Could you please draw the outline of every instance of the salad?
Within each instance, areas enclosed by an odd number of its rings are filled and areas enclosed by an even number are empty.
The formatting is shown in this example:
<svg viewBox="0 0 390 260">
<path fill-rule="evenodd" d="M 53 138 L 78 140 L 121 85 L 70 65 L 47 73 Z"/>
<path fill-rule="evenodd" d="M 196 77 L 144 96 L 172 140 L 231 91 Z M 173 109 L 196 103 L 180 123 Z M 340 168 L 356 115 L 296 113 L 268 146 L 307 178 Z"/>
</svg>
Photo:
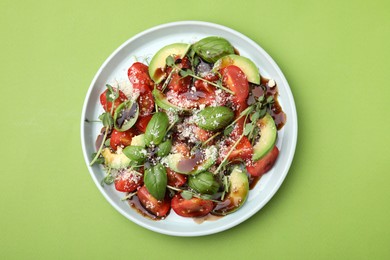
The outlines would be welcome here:
<svg viewBox="0 0 390 260">
<path fill-rule="evenodd" d="M 90 165 L 101 164 L 106 173 L 101 185 L 114 185 L 116 190 L 124 193 L 123 199 L 145 216 L 156 220 L 163 219 L 173 210 L 178 216 L 195 218 L 210 215 L 223 216 L 234 212 L 244 205 L 250 191 L 256 184 L 260 177 L 271 169 L 277 159 L 279 151 L 276 145 L 277 133 L 286 122 L 286 116 L 278 101 L 278 91 L 276 81 L 261 77 L 257 66 L 249 59 L 240 55 L 227 39 L 211 35 L 193 44 L 174 43 L 161 48 L 152 58 L 149 63 L 135 62 L 127 70 L 131 91 L 126 91 L 119 86 L 106 85 L 106 90 L 100 94 L 100 102 L 104 111 L 99 117 L 103 127 L 96 140 L 97 152 L 93 154 Z"/>
</svg>

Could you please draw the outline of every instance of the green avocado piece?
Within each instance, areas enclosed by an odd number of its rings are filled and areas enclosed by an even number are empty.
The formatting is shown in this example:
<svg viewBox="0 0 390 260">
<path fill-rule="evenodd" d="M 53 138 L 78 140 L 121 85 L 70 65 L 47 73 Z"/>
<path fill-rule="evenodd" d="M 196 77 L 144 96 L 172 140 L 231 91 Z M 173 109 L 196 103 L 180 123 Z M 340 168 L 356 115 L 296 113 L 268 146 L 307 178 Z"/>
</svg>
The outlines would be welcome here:
<svg viewBox="0 0 390 260">
<path fill-rule="evenodd" d="M 142 134 L 134 136 L 131 140 L 131 146 L 139 146 L 144 147 L 146 146 L 144 138 L 144 134 Z"/>
<path fill-rule="evenodd" d="M 154 89 L 152 92 L 156 104 L 160 107 L 165 110 L 184 111 L 188 111 L 188 109 L 182 108 L 173 104 L 168 101 L 163 93 L 157 89 Z"/>
<path fill-rule="evenodd" d="M 165 75 L 164 71 L 166 66 L 166 59 L 167 57 L 172 55 L 177 56 L 181 56 L 179 57 L 183 58 L 189 49 L 191 45 L 190 44 L 182 43 L 175 43 L 166 46 L 160 49 L 152 58 L 150 62 L 149 69 L 148 69 L 151 79 L 157 84 L 159 83 L 164 79 Z"/>
<path fill-rule="evenodd" d="M 174 171 L 180 173 L 188 175 L 195 175 L 205 171 L 210 168 L 213 164 L 215 164 L 217 157 L 218 154 L 217 149 L 215 146 L 209 146 L 205 151 L 206 158 L 201 163 L 191 170 L 183 169 L 183 167 L 181 167 L 180 163 L 182 163 L 186 160 L 192 160 L 191 158 L 187 158 L 181 154 L 180 153 L 176 153 L 168 155 L 165 159 L 165 161 L 169 168 Z"/>
<path fill-rule="evenodd" d="M 248 81 L 255 84 L 260 84 L 260 76 L 259 71 L 256 65 L 249 59 L 245 57 L 239 55 L 233 54 L 225 56 L 224 56 L 217 61 L 214 65 L 213 70 L 217 71 L 226 67 L 230 65 L 234 65 L 238 67 L 243 71 L 246 76 Z"/>
<path fill-rule="evenodd" d="M 130 163 L 130 159 L 124 154 L 123 155 L 122 149 L 118 148 L 119 149 L 115 152 L 117 153 L 112 153 L 109 148 L 106 148 L 102 150 L 102 154 L 105 160 L 105 164 L 113 169 L 119 169 L 128 167 Z"/>
<path fill-rule="evenodd" d="M 240 169 L 240 167 L 235 167 L 230 175 L 230 179 L 229 192 L 227 196 L 223 201 L 218 203 L 212 212 L 212 214 L 217 215 L 226 215 L 234 212 L 240 208 L 245 202 L 248 196 L 249 192 L 249 183 L 248 178 L 246 172 Z"/>
<path fill-rule="evenodd" d="M 277 137 L 277 129 L 274 121 L 271 115 L 267 113 L 266 114 L 263 118 L 262 118 L 258 120 L 257 125 L 260 129 L 260 138 L 257 142 L 253 147 L 253 151 L 252 161 L 256 161 L 260 159 L 266 155 L 274 147 Z"/>
</svg>

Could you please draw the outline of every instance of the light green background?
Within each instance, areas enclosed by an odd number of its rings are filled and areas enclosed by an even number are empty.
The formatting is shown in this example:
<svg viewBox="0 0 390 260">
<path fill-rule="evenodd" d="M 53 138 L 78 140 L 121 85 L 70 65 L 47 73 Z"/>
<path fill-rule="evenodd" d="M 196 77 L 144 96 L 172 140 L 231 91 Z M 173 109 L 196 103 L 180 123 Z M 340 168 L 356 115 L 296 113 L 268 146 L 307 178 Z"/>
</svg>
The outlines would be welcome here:
<svg viewBox="0 0 390 260">
<path fill-rule="evenodd" d="M 1 144 L 0 221 L 0 259 L 170 259 L 390 259 L 390 132 L 390 83 L 390 2 L 385 0 L 363 1 L 226 1 L 128 1 L 21 1 L 1 0 L 0 5 Z M 295 158 L 286 180 L 276 195 L 259 213 L 240 225 L 222 233 L 204 237 L 190 238 L 171 237 L 152 232 L 134 224 L 115 211 L 98 191 L 89 174 L 82 156 L 79 128 L 82 105 L 90 82 L 105 59 L 122 43 L 139 32 L 162 23 L 181 20 L 200 20 L 218 23 L 240 31 L 261 45 L 278 63 L 289 82 L 296 101 L 299 120 L 299 135 Z"/>
</svg>

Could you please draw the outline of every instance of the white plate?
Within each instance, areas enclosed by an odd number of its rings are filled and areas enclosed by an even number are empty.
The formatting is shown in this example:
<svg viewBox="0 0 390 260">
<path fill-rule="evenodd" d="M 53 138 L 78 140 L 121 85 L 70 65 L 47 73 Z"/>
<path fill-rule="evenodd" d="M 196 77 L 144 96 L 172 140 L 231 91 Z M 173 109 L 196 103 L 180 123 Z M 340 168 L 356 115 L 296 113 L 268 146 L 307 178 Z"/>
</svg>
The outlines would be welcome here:
<svg viewBox="0 0 390 260">
<path fill-rule="evenodd" d="M 81 118 L 81 141 L 85 160 L 90 173 L 97 187 L 112 206 L 130 220 L 146 228 L 160 233 L 177 236 L 198 236 L 216 233 L 228 229 L 241 223 L 259 211 L 272 197 L 285 179 L 294 155 L 297 138 L 297 118 L 294 100 L 288 84 L 282 72 L 270 56 L 258 45 L 247 37 L 238 32 L 223 26 L 206 22 L 190 21 L 184 21 L 161 25 L 145 31 L 131 38 L 117 49 L 103 64 L 93 79 L 86 96 Z M 261 75 L 275 80 L 279 87 L 279 101 L 287 116 L 287 122 L 278 135 L 277 145 L 280 150 L 279 158 L 272 170 L 262 177 L 250 194 L 244 206 L 236 212 L 227 216 L 211 221 L 206 221 L 200 224 L 196 223 L 193 219 L 180 217 L 172 211 L 165 220 L 155 221 L 147 219 L 138 213 L 125 202 L 120 201 L 124 194 L 116 191 L 112 185 L 102 187 L 100 183 L 105 173 L 100 165 L 89 166 L 90 156 L 95 150 L 95 140 L 102 126 L 98 123 L 86 123 L 85 119 L 97 119 L 102 110 L 99 101 L 99 94 L 104 91 L 106 83 L 121 82 L 127 82 L 127 70 L 136 58 L 141 61 L 151 56 L 162 47 L 168 44 L 178 42 L 192 43 L 211 35 L 224 37 L 236 47 L 242 56 L 250 58 L 259 68 Z"/>
</svg>

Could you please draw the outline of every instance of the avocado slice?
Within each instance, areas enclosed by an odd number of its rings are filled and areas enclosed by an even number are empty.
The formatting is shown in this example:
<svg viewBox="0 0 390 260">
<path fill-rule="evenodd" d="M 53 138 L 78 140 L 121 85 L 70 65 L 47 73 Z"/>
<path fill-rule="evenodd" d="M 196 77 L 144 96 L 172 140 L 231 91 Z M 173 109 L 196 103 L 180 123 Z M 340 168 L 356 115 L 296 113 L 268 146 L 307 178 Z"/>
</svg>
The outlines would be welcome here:
<svg viewBox="0 0 390 260">
<path fill-rule="evenodd" d="M 165 110 L 184 111 L 189 111 L 188 109 L 182 108 L 171 103 L 167 100 L 165 95 L 160 91 L 158 89 L 154 89 L 152 92 L 156 104 L 160 107 Z"/>
<path fill-rule="evenodd" d="M 252 161 L 256 161 L 260 159 L 266 155 L 274 147 L 277 137 L 277 129 L 274 121 L 272 117 L 269 113 L 265 113 L 267 114 L 262 118 L 258 120 L 257 124 L 260 129 L 260 138 L 257 142 L 253 147 L 253 151 Z"/>
<path fill-rule="evenodd" d="M 188 158 L 183 155 L 179 153 L 170 154 L 164 160 L 170 169 L 176 172 L 188 175 L 195 175 L 205 171 L 211 167 L 216 161 L 218 153 L 216 146 L 209 146 L 205 151 L 206 158 L 199 164 L 193 167 L 190 165 L 195 165 L 196 158 Z M 185 166 L 189 164 L 190 166 L 190 170 Z"/>
<path fill-rule="evenodd" d="M 113 169 L 119 169 L 128 167 L 130 163 L 130 159 L 124 154 L 123 153 L 121 148 L 119 146 L 116 152 L 117 153 L 112 153 L 109 148 L 105 148 L 102 150 L 102 154 L 105 160 L 105 164 Z"/>
<path fill-rule="evenodd" d="M 240 68 L 245 74 L 249 82 L 251 82 L 255 84 L 260 84 L 260 76 L 259 71 L 255 64 L 249 59 L 245 57 L 239 55 L 233 54 L 222 57 L 214 64 L 213 71 L 217 71 L 221 69 L 230 65 L 234 65 Z"/>
<path fill-rule="evenodd" d="M 133 137 L 132 136 L 131 145 L 132 146 L 139 146 L 144 147 L 146 146 L 144 138 L 144 134 L 139 134 L 141 135 L 137 135 Z"/>
<path fill-rule="evenodd" d="M 248 196 L 249 192 L 249 183 L 248 178 L 246 172 L 242 170 L 238 166 L 233 169 L 230 175 L 230 179 L 229 192 L 227 196 L 223 201 L 218 203 L 212 212 L 212 214 L 217 215 L 226 215 L 234 212 L 240 208 L 245 202 Z"/>
<path fill-rule="evenodd" d="M 150 62 L 149 69 L 148 69 L 151 79 L 157 84 L 161 82 L 164 79 L 165 75 L 164 71 L 166 66 L 166 58 L 171 55 L 176 55 L 181 57 L 179 58 L 183 58 L 189 49 L 191 45 L 190 44 L 182 43 L 175 43 L 166 46 L 160 49 L 153 57 Z"/>
</svg>

